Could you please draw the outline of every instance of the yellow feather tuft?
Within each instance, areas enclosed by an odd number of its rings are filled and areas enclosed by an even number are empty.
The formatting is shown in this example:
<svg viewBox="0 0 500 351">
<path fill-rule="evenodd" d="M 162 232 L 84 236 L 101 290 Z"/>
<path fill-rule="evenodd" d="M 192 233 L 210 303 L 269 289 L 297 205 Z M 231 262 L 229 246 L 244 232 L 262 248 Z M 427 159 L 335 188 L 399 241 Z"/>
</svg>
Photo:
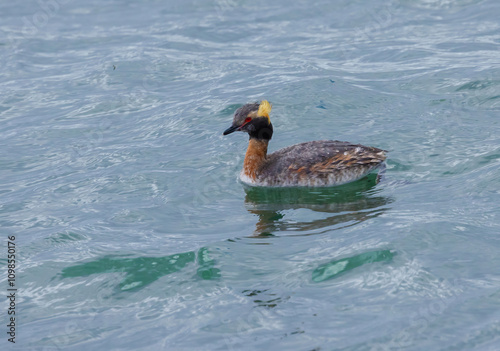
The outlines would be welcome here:
<svg viewBox="0 0 500 351">
<path fill-rule="evenodd" d="M 272 106 L 267 100 L 262 100 L 259 106 L 259 108 L 257 114 L 257 116 L 262 117 L 267 117 L 267 118 L 270 124 L 270 120 L 269 113 L 271 112 Z"/>
</svg>

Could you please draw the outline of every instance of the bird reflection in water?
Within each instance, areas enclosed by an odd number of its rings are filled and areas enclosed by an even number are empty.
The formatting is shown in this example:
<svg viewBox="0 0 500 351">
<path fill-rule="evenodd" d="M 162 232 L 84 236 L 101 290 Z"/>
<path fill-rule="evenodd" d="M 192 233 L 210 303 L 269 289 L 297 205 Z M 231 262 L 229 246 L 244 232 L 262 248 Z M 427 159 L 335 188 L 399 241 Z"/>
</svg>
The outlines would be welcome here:
<svg viewBox="0 0 500 351">
<path fill-rule="evenodd" d="M 293 188 L 245 187 L 246 196 L 245 203 L 247 210 L 259 217 L 252 237 L 260 237 L 273 236 L 272 232 L 285 231 L 291 231 L 302 232 L 297 235 L 306 235 L 317 234 L 318 229 L 335 226 L 348 227 L 380 215 L 388 209 L 385 205 L 391 204 L 392 199 L 378 194 L 380 189 L 375 189 L 378 179 L 376 174 L 372 174 L 358 181 L 340 186 L 325 188 L 303 188 L 299 187 Z M 316 219 L 299 222 L 286 221 L 284 211 L 296 209 L 307 209 L 317 212 L 323 212 L 328 214 L 326 218 Z M 315 233 L 310 233 L 313 229 Z"/>
</svg>

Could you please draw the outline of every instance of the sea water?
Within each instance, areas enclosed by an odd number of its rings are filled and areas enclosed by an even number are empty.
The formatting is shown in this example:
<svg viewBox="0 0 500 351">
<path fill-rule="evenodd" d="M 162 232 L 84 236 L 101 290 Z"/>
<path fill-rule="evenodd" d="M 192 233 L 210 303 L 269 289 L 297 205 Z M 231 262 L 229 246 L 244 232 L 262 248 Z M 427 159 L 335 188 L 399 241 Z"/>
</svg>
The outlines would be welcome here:
<svg viewBox="0 0 500 351">
<path fill-rule="evenodd" d="M 8 298 L 0 311 L 2 350 L 500 350 L 500 3 L 494 0 L 258 1 L 234 0 L 201 1 L 113 1 L 42 0 L 0 3 L 0 219 L 2 248 L 0 258 L 2 295 L 8 296 L 8 237 L 15 236 L 15 344 L 8 341 Z M 300 142 L 323 139 L 349 141 L 388 150 L 387 168 L 380 182 L 372 177 L 337 188 L 299 189 L 249 189 L 238 181 L 247 142 L 244 134 L 222 135 L 239 105 L 263 99 L 271 101 L 274 132 L 269 151 Z"/>
</svg>

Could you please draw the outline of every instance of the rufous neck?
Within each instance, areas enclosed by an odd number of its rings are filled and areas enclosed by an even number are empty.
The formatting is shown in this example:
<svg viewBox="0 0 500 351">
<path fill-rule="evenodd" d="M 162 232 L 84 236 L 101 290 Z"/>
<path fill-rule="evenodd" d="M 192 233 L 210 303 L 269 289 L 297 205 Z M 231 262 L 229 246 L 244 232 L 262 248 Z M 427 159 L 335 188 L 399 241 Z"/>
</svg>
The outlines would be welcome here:
<svg viewBox="0 0 500 351">
<path fill-rule="evenodd" d="M 256 179 L 259 170 L 262 165 L 265 161 L 267 154 L 269 140 L 263 139 L 250 138 L 248 147 L 246 153 L 244 162 L 244 166 L 243 170 L 244 174 L 254 180 Z"/>
</svg>

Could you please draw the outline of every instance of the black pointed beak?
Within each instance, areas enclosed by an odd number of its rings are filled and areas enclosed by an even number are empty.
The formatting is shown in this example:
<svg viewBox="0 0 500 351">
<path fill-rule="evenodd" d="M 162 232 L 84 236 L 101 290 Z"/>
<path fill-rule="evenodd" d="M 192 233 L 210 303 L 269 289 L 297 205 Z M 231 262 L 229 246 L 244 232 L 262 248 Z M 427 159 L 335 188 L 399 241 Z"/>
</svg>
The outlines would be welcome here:
<svg viewBox="0 0 500 351">
<path fill-rule="evenodd" d="M 238 129 L 240 127 L 236 126 L 232 126 L 230 127 L 223 132 L 223 135 L 227 135 L 232 133 Z"/>
</svg>

